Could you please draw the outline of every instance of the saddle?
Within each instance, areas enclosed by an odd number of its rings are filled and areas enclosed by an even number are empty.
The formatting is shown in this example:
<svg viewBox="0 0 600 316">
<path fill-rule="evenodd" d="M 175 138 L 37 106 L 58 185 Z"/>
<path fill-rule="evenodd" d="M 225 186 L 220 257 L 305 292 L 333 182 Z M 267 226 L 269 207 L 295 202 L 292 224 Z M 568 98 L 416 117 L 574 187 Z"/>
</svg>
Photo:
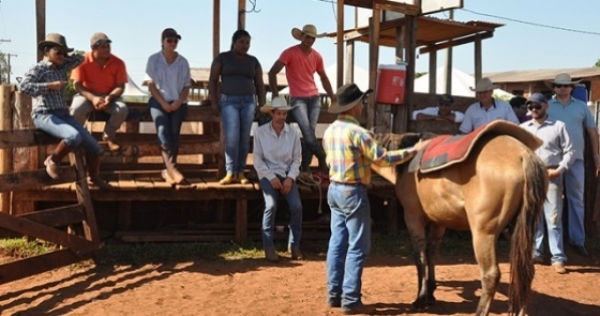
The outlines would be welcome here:
<svg viewBox="0 0 600 316">
<path fill-rule="evenodd" d="M 469 134 L 463 135 L 443 135 L 433 138 L 426 148 L 420 151 L 411 161 L 409 165 L 409 172 L 416 172 L 417 170 L 423 173 L 433 172 L 461 162 L 467 159 L 478 140 L 487 135 L 508 135 L 513 137 L 532 150 L 536 149 L 542 145 L 542 140 L 514 123 L 502 120 L 496 120 L 481 126 Z"/>
</svg>

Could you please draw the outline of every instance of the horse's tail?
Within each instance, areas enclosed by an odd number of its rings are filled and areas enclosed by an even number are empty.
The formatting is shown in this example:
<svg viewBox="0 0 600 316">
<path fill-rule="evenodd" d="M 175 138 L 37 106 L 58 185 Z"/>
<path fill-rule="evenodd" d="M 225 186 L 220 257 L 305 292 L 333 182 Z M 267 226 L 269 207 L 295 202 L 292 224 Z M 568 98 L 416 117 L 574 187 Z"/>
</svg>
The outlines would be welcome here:
<svg viewBox="0 0 600 316">
<path fill-rule="evenodd" d="M 542 161 L 533 153 L 528 152 L 522 158 L 522 165 L 525 178 L 523 189 L 523 197 L 521 205 L 521 209 L 517 217 L 511 242 L 510 259 L 510 274 L 509 299 L 509 316 L 518 313 L 527 305 L 531 290 L 531 285 L 534 277 L 535 271 L 532 258 L 533 254 L 534 239 L 537 223 L 545 201 L 548 184 L 547 171 Z"/>
</svg>

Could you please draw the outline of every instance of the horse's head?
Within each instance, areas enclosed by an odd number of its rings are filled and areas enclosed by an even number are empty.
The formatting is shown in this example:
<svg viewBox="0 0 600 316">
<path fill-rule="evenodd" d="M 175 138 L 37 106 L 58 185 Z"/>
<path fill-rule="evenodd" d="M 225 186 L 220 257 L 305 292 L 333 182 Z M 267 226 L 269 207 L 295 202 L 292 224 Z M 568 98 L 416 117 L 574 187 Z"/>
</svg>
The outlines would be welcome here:
<svg viewBox="0 0 600 316">
<path fill-rule="evenodd" d="M 438 135 L 431 133 L 409 133 L 397 134 L 386 133 L 382 134 L 376 134 L 375 137 L 378 142 L 385 148 L 388 150 L 394 150 L 406 148 L 414 146 L 419 140 L 425 140 L 433 138 Z"/>
</svg>

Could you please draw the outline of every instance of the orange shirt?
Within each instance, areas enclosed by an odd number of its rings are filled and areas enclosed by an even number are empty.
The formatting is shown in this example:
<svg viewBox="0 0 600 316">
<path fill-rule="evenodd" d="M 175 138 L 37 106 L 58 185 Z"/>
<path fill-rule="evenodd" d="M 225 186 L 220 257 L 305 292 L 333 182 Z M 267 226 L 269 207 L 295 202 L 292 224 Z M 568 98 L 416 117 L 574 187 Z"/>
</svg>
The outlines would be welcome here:
<svg viewBox="0 0 600 316">
<path fill-rule="evenodd" d="M 291 97 L 308 97 L 320 95 L 315 83 L 314 76 L 315 72 L 324 71 L 323 58 L 316 50 L 312 49 L 310 54 L 306 55 L 300 48 L 298 44 L 285 50 L 280 56 L 279 61 L 285 65 L 286 70 L 285 72 L 289 87 Z"/>
<path fill-rule="evenodd" d="M 95 94 L 108 94 L 119 84 L 124 84 L 128 82 L 128 78 L 124 62 L 119 58 L 111 54 L 106 64 L 102 67 L 97 63 L 95 61 L 91 52 L 87 52 L 84 56 L 85 58 L 82 64 L 81 64 L 72 71 L 71 76 L 71 80 L 81 82 L 86 89 Z"/>
</svg>

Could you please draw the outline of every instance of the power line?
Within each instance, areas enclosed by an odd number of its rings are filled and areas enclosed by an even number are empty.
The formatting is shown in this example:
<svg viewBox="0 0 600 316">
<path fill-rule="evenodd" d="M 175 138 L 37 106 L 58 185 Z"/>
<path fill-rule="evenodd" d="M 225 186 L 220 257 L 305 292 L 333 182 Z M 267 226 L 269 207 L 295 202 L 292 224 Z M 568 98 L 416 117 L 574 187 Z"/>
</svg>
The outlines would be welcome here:
<svg viewBox="0 0 600 316">
<path fill-rule="evenodd" d="M 553 29 L 571 32 L 592 35 L 600 35 L 600 33 L 596 32 L 579 30 L 573 29 L 554 26 L 537 23 L 519 20 L 517 19 L 499 16 L 488 14 L 477 12 L 470 10 L 462 8 L 460 10 L 474 14 L 483 16 L 496 18 L 523 24 L 535 26 L 540 27 Z"/>
</svg>

